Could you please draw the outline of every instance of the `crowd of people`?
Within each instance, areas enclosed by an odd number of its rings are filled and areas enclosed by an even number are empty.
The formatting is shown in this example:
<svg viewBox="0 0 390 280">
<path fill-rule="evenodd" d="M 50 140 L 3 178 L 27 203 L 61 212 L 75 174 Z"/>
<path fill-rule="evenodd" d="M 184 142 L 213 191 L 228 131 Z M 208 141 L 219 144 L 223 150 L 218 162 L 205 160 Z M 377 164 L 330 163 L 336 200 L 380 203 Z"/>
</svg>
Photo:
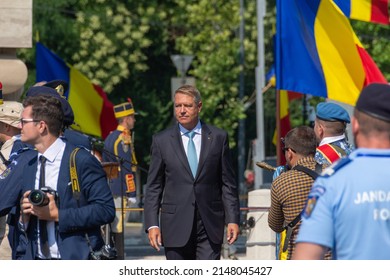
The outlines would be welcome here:
<svg viewBox="0 0 390 280">
<path fill-rule="evenodd" d="M 118 126 L 105 140 L 101 161 L 91 154 L 90 138 L 70 128 L 74 121 L 73 109 L 62 93 L 68 88 L 64 81 L 41 82 L 29 88 L 23 102 L 5 101 L 0 107 L 0 238 L 3 244 L 8 241 L 10 258 L 33 260 L 102 259 L 124 259 L 123 221 L 128 217 L 123 213 L 124 206 L 136 203 L 135 171 L 137 167 L 132 136 L 136 113 L 131 99 L 113 107 Z M 390 205 L 390 188 L 388 183 L 387 166 L 390 162 L 390 85 L 373 83 L 364 88 L 357 101 L 352 118 L 340 105 L 324 101 L 317 105 L 314 127 L 300 126 L 289 131 L 281 141 L 287 164 L 276 169 L 270 192 L 271 198 L 268 220 L 269 227 L 278 234 L 278 245 L 277 259 L 390 259 Z M 202 99 L 199 90 L 195 86 L 185 85 L 175 91 L 173 100 L 176 124 L 153 135 L 150 153 L 151 160 L 145 187 L 144 208 L 144 226 L 151 247 L 159 251 L 163 246 L 166 260 L 220 260 L 223 243 L 234 244 L 240 233 L 240 204 L 227 131 L 201 121 Z M 101 162 L 115 162 L 118 174 L 109 177 Z M 347 125 L 351 125 L 354 141 L 352 146 L 346 137 Z M 102 235 L 103 227 L 107 236 Z"/>
<path fill-rule="evenodd" d="M 387 168 L 390 158 L 390 85 L 373 83 L 363 89 L 357 100 L 351 120 L 347 112 L 337 104 L 329 103 L 318 103 L 314 130 L 308 127 L 293 128 L 286 136 L 283 149 L 287 162 L 287 166 L 276 170 L 271 189 L 271 204 L 268 220 L 270 228 L 285 238 L 279 238 L 277 259 L 342 259 L 346 260 L 361 259 L 390 259 L 390 222 L 390 190 Z M 350 122 L 354 139 L 354 149 L 348 142 L 345 135 L 346 127 Z M 305 171 L 301 166 L 311 169 Z"/>
</svg>

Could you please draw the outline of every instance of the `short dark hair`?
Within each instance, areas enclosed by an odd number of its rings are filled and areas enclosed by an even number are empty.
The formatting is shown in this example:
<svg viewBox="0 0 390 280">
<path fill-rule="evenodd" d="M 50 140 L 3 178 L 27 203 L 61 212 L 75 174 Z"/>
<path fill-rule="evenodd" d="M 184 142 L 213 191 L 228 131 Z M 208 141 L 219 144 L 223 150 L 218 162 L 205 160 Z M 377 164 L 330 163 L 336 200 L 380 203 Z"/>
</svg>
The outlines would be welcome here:
<svg viewBox="0 0 390 280">
<path fill-rule="evenodd" d="M 303 156 L 307 156 L 314 155 L 316 151 L 317 143 L 315 134 L 314 130 L 310 127 L 306 126 L 299 126 L 289 131 L 286 135 L 284 139 L 286 148 L 290 148 L 299 154 Z"/>
<path fill-rule="evenodd" d="M 345 134 L 346 128 L 346 124 L 345 122 L 335 121 L 327 121 L 317 118 L 316 120 L 317 122 L 325 127 L 328 134 L 336 136 Z"/>
<path fill-rule="evenodd" d="M 45 95 L 40 95 L 36 96 L 27 97 L 23 102 L 23 106 L 26 107 L 31 106 L 32 110 L 32 118 L 38 120 L 44 120 L 48 127 L 49 133 L 57 137 L 59 136 L 63 128 L 64 113 L 61 106 L 61 102 L 57 98 Z"/>
<path fill-rule="evenodd" d="M 354 116 L 357 120 L 359 124 L 359 132 L 366 136 L 375 136 L 379 134 L 381 134 L 386 137 L 390 140 L 390 122 L 388 122 L 378 118 L 376 118 L 366 113 L 362 112 L 355 108 L 354 112 Z"/>
</svg>

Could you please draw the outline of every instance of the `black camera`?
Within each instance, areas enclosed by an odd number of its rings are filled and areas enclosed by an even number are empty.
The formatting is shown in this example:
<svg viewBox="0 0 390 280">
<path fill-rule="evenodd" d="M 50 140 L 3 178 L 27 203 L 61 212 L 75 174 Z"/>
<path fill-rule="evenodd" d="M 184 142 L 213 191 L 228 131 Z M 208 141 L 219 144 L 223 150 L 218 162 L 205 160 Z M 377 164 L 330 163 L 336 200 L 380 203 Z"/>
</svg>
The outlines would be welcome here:
<svg viewBox="0 0 390 280">
<path fill-rule="evenodd" d="M 98 251 L 94 251 L 90 253 L 90 259 L 93 260 L 112 260 L 117 259 L 117 252 L 116 248 L 111 246 L 112 245 L 105 245 Z"/>
<path fill-rule="evenodd" d="M 48 204 L 49 203 L 49 199 L 47 195 L 47 193 L 49 193 L 55 196 L 56 196 L 56 191 L 55 191 L 49 187 L 45 187 L 37 190 L 32 190 L 28 196 L 30 203 L 36 206 L 44 206 Z"/>
</svg>

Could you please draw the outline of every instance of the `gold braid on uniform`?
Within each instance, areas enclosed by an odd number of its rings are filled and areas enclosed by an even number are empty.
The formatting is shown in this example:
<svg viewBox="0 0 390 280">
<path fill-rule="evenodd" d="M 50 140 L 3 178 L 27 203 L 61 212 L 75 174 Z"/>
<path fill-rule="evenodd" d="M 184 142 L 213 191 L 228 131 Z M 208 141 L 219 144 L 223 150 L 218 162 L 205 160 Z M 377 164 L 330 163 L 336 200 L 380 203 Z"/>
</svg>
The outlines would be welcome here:
<svg viewBox="0 0 390 280">
<path fill-rule="evenodd" d="M 128 129 L 124 129 L 120 135 L 119 137 L 121 141 L 123 148 L 124 152 L 127 152 L 131 144 L 131 138 L 130 131 Z"/>
</svg>

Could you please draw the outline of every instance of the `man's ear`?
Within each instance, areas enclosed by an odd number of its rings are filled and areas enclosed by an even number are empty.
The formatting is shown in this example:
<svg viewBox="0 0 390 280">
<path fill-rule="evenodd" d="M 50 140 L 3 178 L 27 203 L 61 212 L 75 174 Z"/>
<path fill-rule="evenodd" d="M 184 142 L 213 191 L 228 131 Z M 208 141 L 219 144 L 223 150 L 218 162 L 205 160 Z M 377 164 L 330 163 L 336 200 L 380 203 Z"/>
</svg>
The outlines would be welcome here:
<svg viewBox="0 0 390 280">
<path fill-rule="evenodd" d="M 354 138 L 359 130 L 359 124 L 357 119 L 353 116 L 352 115 L 351 124 L 351 129 L 354 136 Z"/>
<path fill-rule="evenodd" d="M 292 162 L 294 156 L 294 152 L 292 152 L 289 148 L 286 153 L 286 160 L 288 159 L 289 162 Z"/>
<path fill-rule="evenodd" d="M 319 124 L 318 127 L 318 132 L 321 139 L 324 137 L 324 133 L 325 133 L 324 129 L 324 125 L 323 124 Z"/>
<path fill-rule="evenodd" d="M 7 132 L 9 132 L 11 129 L 11 125 L 7 124 L 4 124 L 5 130 Z"/>
<path fill-rule="evenodd" d="M 200 113 L 202 108 L 202 102 L 201 100 L 198 104 L 198 113 Z"/>
</svg>

